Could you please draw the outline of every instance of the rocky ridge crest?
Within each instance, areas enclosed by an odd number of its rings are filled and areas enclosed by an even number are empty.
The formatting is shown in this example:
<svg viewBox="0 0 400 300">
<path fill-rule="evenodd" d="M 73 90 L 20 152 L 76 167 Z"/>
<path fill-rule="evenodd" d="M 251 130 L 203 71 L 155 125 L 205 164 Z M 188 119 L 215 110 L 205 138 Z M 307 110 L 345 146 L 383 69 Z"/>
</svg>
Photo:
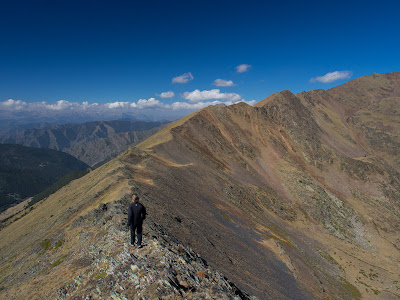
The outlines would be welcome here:
<svg viewBox="0 0 400 300">
<path fill-rule="evenodd" d="M 38 260 L 22 278 L 12 277 L 5 280 L 16 285 L 24 280 L 31 279 L 36 287 L 34 293 L 26 290 L 16 290 L 4 291 L 0 295 L 1 299 L 14 299 L 25 297 L 32 299 L 39 299 L 47 297 L 54 297 L 59 300 L 70 299 L 202 299 L 210 298 L 231 300 L 248 299 L 254 299 L 239 289 L 223 275 L 209 266 L 206 261 L 191 249 L 183 245 L 171 236 L 158 224 L 145 222 L 144 231 L 144 246 L 141 248 L 129 246 L 130 233 L 126 225 L 127 219 L 126 208 L 129 204 L 129 195 L 118 201 L 105 204 L 100 204 L 98 208 L 73 221 L 67 231 L 77 232 L 75 237 L 61 230 L 53 239 L 46 239 L 29 255 L 38 255 Z M 52 286 L 43 279 L 49 276 L 61 276 L 63 270 L 73 270 L 73 277 L 56 278 Z"/>
</svg>

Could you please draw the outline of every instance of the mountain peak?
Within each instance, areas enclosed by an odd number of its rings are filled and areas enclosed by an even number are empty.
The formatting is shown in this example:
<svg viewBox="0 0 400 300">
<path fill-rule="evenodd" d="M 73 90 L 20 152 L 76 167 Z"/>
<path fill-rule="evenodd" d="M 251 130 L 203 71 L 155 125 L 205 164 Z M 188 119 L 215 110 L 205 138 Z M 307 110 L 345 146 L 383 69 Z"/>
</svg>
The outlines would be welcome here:
<svg viewBox="0 0 400 300">
<path fill-rule="evenodd" d="M 354 79 L 340 86 L 327 90 L 327 92 L 333 99 L 353 108 L 364 108 L 373 102 L 388 97 L 400 97 L 400 72 L 392 72 L 394 73 L 373 74 Z"/>
<path fill-rule="evenodd" d="M 396 96 L 398 83 L 396 74 L 364 78 L 327 91 L 319 90 L 294 94 L 288 91 L 273 94 L 253 107 L 242 103 L 226 107 L 208 107 L 171 124 L 145 141 L 45 199 L 25 215 L 0 231 L 0 253 L 6 262 L 0 265 L 2 293 L 8 296 L 21 290 L 33 291 L 37 285 L 52 287 L 47 294 L 55 297 L 58 288 L 73 287 L 81 278 L 85 278 L 85 292 L 96 298 L 99 288 L 104 298 L 112 296 L 111 291 L 130 296 L 128 283 L 116 275 L 119 267 L 130 275 L 125 278 L 140 278 L 137 271 L 146 266 L 138 263 L 139 251 L 128 251 L 128 232 L 122 228 L 126 225 L 126 197 L 137 192 L 149 213 L 144 235 L 153 250 L 163 252 L 167 249 L 158 246 L 156 240 L 181 253 L 183 259 L 195 253 L 214 269 L 207 269 L 197 258 L 192 263 L 198 275 L 175 268 L 167 259 L 161 271 L 169 283 L 164 286 L 154 285 L 134 290 L 137 296 L 160 297 L 156 292 L 174 286 L 184 298 L 187 275 L 201 280 L 206 275 L 213 279 L 223 274 L 241 291 L 244 299 L 250 294 L 262 299 L 308 299 L 312 298 L 352 299 L 369 298 L 377 293 L 383 299 L 399 296 L 398 271 L 393 261 L 399 261 L 398 217 L 400 213 L 400 162 L 397 151 L 400 147 L 399 102 Z M 165 258 L 181 259 L 165 251 Z M 161 236 L 168 236 L 174 245 L 165 242 Z M 73 260 L 83 254 L 88 260 Z M 144 252 L 150 259 L 154 253 Z M 63 246 L 56 248 L 59 239 Z"/>
</svg>

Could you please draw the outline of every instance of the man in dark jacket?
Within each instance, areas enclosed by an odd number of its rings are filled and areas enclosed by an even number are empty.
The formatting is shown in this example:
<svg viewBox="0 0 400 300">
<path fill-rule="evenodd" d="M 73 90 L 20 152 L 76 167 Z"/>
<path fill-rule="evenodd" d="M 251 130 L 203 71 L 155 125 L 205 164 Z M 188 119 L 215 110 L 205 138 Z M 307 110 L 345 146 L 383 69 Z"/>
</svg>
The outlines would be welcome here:
<svg viewBox="0 0 400 300">
<path fill-rule="evenodd" d="M 138 247 L 141 247 L 142 237 L 142 229 L 143 221 L 145 220 L 146 216 L 146 210 L 144 206 L 140 203 L 139 202 L 139 198 L 137 194 L 133 194 L 132 197 L 132 202 L 129 206 L 128 213 L 128 226 L 130 226 L 131 238 L 131 246 L 134 246 L 135 240 L 135 229 L 137 233 L 137 243 Z"/>
</svg>

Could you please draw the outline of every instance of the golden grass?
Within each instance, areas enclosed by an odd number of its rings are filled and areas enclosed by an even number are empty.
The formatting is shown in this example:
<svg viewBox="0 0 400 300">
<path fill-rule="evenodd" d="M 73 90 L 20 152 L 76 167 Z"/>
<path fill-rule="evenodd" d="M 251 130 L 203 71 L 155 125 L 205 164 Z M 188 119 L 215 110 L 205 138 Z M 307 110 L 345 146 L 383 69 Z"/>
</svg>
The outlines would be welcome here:
<svg viewBox="0 0 400 300">
<path fill-rule="evenodd" d="M 61 286 L 65 280 L 70 280 L 82 267 L 75 266 L 71 269 L 70 261 L 66 263 L 68 257 L 79 248 L 81 228 L 71 230 L 69 226 L 77 217 L 99 207 L 99 204 L 119 200 L 131 191 L 127 180 L 124 176 L 124 166 L 116 159 L 80 178 L 77 179 L 42 201 L 36 204 L 34 209 L 26 215 L 0 231 L 0 280 L 2 287 L 12 287 L 6 290 L 4 298 L 12 299 L 23 298 L 40 299 L 42 295 L 54 290 L 54 286 Z M 17 278 L 37 267 L 38 260 L 48 261 L 50 265 L 39 272 L 38 280 L 24 281 L 17 283 L 5 278 Z M 64 231 L 61 242 L 57 235 Z M 21 262 L 16 268 L 14 264 L 20 260 Z M 99 232 L 94 233 L 86 232 L 92 236 Z"/>
<path fill-rule="evenodd" d="M 159 162 L 165 165 L 174 167 L 178 168 L 192 166 L 196 164 L 192 163 L 184 164 L 179 164 L 172 161 L 160 155 L 153 154 L 152 157 Z"/>
<path fill-rule="evenodd" d="M 137 145 L 135 146 L 139 149 L 143 150 L 147 150 L 154 147 L 155 146 L 168 141 L 172 139 L 172 136 L 170 132 L 173 128 L 180 126 L 193 117 L 199 113 L 199 111 L 197 111 L 179 120 L 174 122 L 158 132 L 144 141 Z"/>
<path fill-rule="evenodd" d="M 148 179 L 140 177 L 138 177 L 134 179 L 136 180 L 134 181 L 148 185 L 153 186 L 155 185 L 154 181 L 152 179 Z"/>
<path fill-rule="evenodd" d="M 278 241 L 272 238 L 268 239 L 263 239 L 262 241 L 258 241 L 258 243 L 268 248 L 276 255 L 278 259 L 284 263 L 288 268 L 290 270 L 294 273 L 296 277 L 302 275 L 300 274 L 296 274 L 296 270 L 292 263 L 292 262 L 289 256 L 285 251 L 283 247 L 280 245 Z"/>
<path fill-rule="evenodd" d="M 0 231 L 0 256 L 2 260 L 7 261 L 7 264 L 2 263 L 0 266 L 0 273 L 3 278 L 13 270 L 7 269 L 7 265 L 26 255 L 33 249 L 40 246 L 42 242 L 67 226 L 73 220 L 80 215 L 82 215 L 91 210 L 98 207 L 99 203 L 104 203 L 117 200 L 129 192 L 128 179 L 123 178 L 122 165 L 118 160 L 113 160 L 83 177 L 73 181 L 69 184 L 47 198 L 35 205 L 34 209 L 21 218 Z"/>
<path fill-rule="evenodd" d="M 31 199 L 30 197 L 22 202 L 16 205 L 9 208 L 5 211 L 0 214 L 0 221 L 8 218 L 18 213 L 28 206 L 28 204 Z"/>
</svg>

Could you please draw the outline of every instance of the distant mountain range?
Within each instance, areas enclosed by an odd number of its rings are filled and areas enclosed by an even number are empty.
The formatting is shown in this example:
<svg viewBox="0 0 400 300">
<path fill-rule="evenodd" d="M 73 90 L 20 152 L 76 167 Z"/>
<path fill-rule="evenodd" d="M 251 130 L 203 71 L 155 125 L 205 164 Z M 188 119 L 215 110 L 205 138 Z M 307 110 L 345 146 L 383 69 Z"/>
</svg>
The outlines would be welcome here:
<svg viewBox="0 0 400 300">
<path fill-rule="evenodd" d="M 24 124 L 13 124 L 13 120 L 0 120 L 0 136 L 11 135 L 16 134 L 24 130 L 29 129 L 34 129 L 32 128 L 41 129 L 46 128 L 52 126 L 56 125 L 55 124 L 43 122 Z"/>
<path fill-rule="evenodd" d="M 3 211 L 11 205 L 15 204 L 28 197 L 33 196 L 50 186 L 65 175 L 73 171 L 86 169 L 90 167 L 81 161 L 70 155 L 65 153 L 49 149 L 42 149 L 27 147 L 19 145 L 14 145 L 0 144 L 0 211 Z"/>
<path fill-rule="evenodd" d="M 95 122 L 100 119 L 105 120 L 136 121 L 154 121 L 153 119 L 142 113 L 126 114 L 121 109 L 118 113 L 116 110 L 100 111 L 93 113 L 83 111 L 65 110 L 51 110 L 45 109 L 41 110 L 36 109 L 28 111 L 11 110 L 3 109 L 0 112 L 0 135 L 15 134 L 25 129 L 36 128 L 43 128 L 43 126 L 52 125 L 75 124 L 81 124 L 85 122 Z M 163 119 L 157 119 L 156 121 L 165 120 Z"/>
<path fill-rule="evenodd" d="M 25 146 L 41 148 L 47 148 L 66 152 L 92 166 L 108 160 L 116 156 L 129 146 L 133 146 L 160 130 L 166 123 L 162 122 L 124 121 L 114 120 L 116 121 L 104 121 L 88 122 L 80 124 L 54 125 L 40 129 L 35 128 L 23 130 L 17 134 L 9 135 L 0 137 L 0 143 L 15 144 L 20 144 Z"/>
<path fill-rule="evenodd" d="M 396 299 L 400 297 L 400 289 L 398 264 L 400 260 L 400 72 L 385 74 L 374 74 L 356 79 L 329 90 L 317 90 L 295 94 L 288 91 L 273 94 L 253 106 L 241 103 L 226 107 L 209 106 L 169 125 L 139 144 L 43 200 L 30 211 L 20 211 L 0 232 L 0 296 L 5 299 L 20 298 L 71 297 L 134 299 L 140 297 L 155 299 L 172 297 L 193 299 L 206 297 L 232 299 L 232 286 L 237 299 L 304 299 Z M 145 248 L 137 249 L 128 246 L 129 234 L 126 228 L 126 209 L 132 192 L 138 193 L 148 212 L 144 230 Z M 208 289 L 211 277 L 219 283 Z"/>
</svg>

